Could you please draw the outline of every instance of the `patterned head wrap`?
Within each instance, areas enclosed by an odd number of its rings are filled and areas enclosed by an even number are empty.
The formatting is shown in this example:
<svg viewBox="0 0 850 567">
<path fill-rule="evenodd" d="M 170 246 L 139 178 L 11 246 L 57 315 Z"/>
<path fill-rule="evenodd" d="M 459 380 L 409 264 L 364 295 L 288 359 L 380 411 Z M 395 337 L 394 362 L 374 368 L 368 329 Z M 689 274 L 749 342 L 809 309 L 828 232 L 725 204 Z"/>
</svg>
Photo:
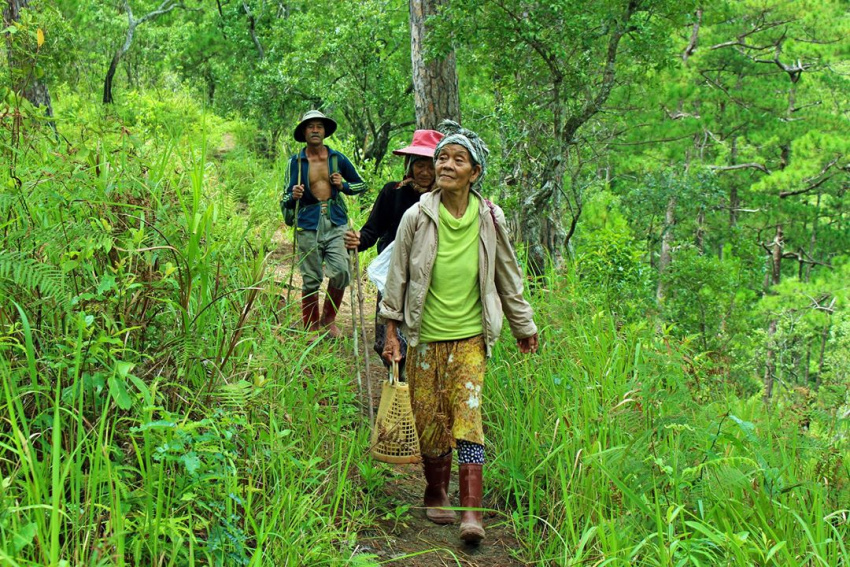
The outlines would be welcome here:
<svg viewBox="0 0 850 567">
<path fill-rule="evenodd" d="M 434 159 L 436 160 L 445 146 L 451 144 L 462 145 L 469 153 L 474 165 L 479 165 L 481 168 L 481 172 L 476 181 L 472 184 L 472 188 L 478 190 L 486 173 L 489 151 L 486 145 L 476 133 L 472 131 L 462 127 L 457 123 L 451 120 L 443 120 L 438 127 L 438 130 L 446 135 L 435 148 Z"/>
</svg>

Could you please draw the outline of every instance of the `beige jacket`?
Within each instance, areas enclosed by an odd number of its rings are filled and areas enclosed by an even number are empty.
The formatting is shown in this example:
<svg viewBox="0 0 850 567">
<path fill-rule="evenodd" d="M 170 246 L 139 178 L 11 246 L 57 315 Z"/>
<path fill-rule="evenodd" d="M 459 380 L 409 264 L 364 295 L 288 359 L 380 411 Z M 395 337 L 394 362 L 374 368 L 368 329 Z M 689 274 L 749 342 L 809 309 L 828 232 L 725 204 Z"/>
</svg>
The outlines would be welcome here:
<svg viewBox="0 0 850 567">
<path fill-rule="evenodd" d="M 422 195 L 419 203 L 405 211 L 397 232 L 388 275 L 379 314 L 381 318 L 399 321 L 410 346 L 418 345 L 423 308 L 437 251 L 440 190 Z M 537 332 L 532 308 L 523 297 L 523 276 L 514 251 L 510 243 L 504 214 L 500 208 L 493 206 L 492 214 L 489 204 L 476 192 L 472 191 L 479 201 L 479 280 L 484 334 L 488 357 L 501 332 L 503 311 L 508 320 L 513 336 L 518 339 L 528 337 Z"/>
</svg>

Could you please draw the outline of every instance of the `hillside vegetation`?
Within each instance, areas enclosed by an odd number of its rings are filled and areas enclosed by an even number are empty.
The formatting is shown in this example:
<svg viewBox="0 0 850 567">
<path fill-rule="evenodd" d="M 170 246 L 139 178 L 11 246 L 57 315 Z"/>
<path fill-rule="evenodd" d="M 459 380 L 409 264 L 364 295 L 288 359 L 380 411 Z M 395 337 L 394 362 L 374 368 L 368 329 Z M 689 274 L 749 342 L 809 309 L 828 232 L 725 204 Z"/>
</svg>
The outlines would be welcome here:
<svg viewBox="0 0 850 567">
<path fill-rule="evenodd" d="M 297 148 L 289 133 L 301 111 L 315 105 L 334 111 L 341 129 L 328 143 L 352 156 L 373 189 L 348 203 L 356 227 L 363 223 L 378 187 L 401 174 L 400 159 L 371 155 L 373 117 L 394 117 L 389 149 L 402 146 L 412 130 L 404 77 L 409 76 L 409 48 L 402 40 L 406 3 L 368 1 L 341 18 L 324 2 L 285 2 L 288 12 L 254 12 L 265 59 L 248 64 L 245 55 L 256 47 L 234 5 L 175 11 L 144 24 L 115 81 L 115 101 L 103 105 L 99 88 L 113 45 L 99 37 L 120 30 L 127 17 L 111 6 L 83 2 L 35 3 L 6 33 L 0 117 L 0 147 L 4 165 L 0 213 L 0 564 L 15 566 L 341 565 L 416 564 L 417 557 L 382 557 L 360 545 L 364 533 L 391 533 L 389 526 L 419 512 L 385 493 L 396 472 L 368 457 L 368 421 L 358 389 L 353 340 L 311 342 L 300 329 L 297 289 L 289 289 L 291 243 L 278 207 L 288 156 Z M 820 9 L 835 16 L 830 26 L 796 5 L 711 4 L 698 18 L 663 1 L 641 20 L 620 63 L 625 73 L 602 112 L 559 149 L 545 145 L 554 107 L 538 99 L 542 67 L 530 63 L 525 86 L 507 60 L 490 57 L 494 45 L 517 51 L 522 41 L 556 42 L 540 15 L 526 17 L 526 31 L 509 37 L 486 10 L 480 45 L 470 45 L 465 35 L 477 8 L 460 0 L 452 4 L 466 125 L 482 130 L 495 159 L 484 188 L 507 212 L 542 336 L 536 356 L 521 357 L 507 331 L 489 363 L 484 406 L 489 455 L 484 488 L 495 512 L 486 522 L 508 525 L 519 543 L 513 560 L 531 565 L 701 565 L 850 566 L 850 353 L 847 107 L 846 52 L 847 6 L 826 1 Z M 804 81 L 788 82 L 789 71 L 751 59 L 746 28 L 765 41 L 783 18 L 787 36 L 772 53 L 800 56 Z M 53 117 L 29 102 L 18 88 L 20 76 L 51 85 Z M 321 13 L 338 28 L 317 46 L 295 25 Z M 557 161 L 560 187 L 541 201 L 542 177 Z M 700 26 L 705 47 L 680 60 L 690 32 Z M 576 17 L 569 2 L 551 2 L 543 16 Z M 549 249 L 527 216 L 547 217 Z M 380 86 L 352 82 L 382 70 Z M 719 44 L 728 36 L 740 42 L 735 50 Z M 363 31 L 386 30 L 381 43 Z M 301 65 L 317 70 L 311 86 Z M 505 14 L 524 3 L 502 1 Z M 587 58 L 599 46 L 587 39 Z"/>
</svg>

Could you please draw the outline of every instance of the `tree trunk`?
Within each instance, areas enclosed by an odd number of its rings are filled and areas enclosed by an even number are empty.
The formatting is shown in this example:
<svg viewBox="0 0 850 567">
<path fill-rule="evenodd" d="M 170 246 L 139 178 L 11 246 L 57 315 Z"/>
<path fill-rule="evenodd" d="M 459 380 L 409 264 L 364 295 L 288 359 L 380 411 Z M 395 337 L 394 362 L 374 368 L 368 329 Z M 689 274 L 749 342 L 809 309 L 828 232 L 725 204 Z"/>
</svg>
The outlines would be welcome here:
<svg viewBox="0 0 850 567">
<path fill-rule="evenodd" d="M 698 213 L 696 224 L 696 235 L 695 242 L 701 256 L 705 251 L 704 243 L 705 237 L 705 208 L 701 207 Z"/>
<path fill-rule="evenodd" d="M 817 235 L 819 220 L 819 210 L 821 201 L 822 193 L 819 191 L 817 195 L 817 199 L 816 204 L 810 241 L 808 255 L 810 260 L 814 260 L 815 249 L 817 242 Z M 805 281 L 810 282 L 810 275 L 814 264 L 812 262 L 808 262 L 806 266 Z"/>
<path fill-rule="evenodd" d="M 740 202 L 737 183 L 735 179 L 733 179 L 730 186 L 729 207 L 730 207 L 729 222 L 729 228 L 734 230 L 737 225 L 737 215 Z M 729 165 L 736 165 L 738 153 L 737 140 L 737 136 L 732 138 Z"/>
<path fill-rule="evenodd" d="M 109 104 L 113 103 L 112 87 L 115 74 L 122 55 L 120 50 L 115 53 L 108 68 L 104 81 L 103 102 L 105 104 Z"/>
<path fill-rule="evenodd" d="M 178 3 L 178 0 L 163 0 L 159 7 L 138 19 L 134 18 L 133 13 L 128 0 L 125 0 L 123 7 L 127 13 L 128 19 L 128 28 L 123 45 L 117 50 L 112 59 L 105 78 L 104 83 L 103 104 L 109 104 L 113 103 L 112 87 L 116 71 L 121 58 L 126 54 L 130 47 L 132 42 L 135 30 L 138 26 L 161 15 L 165 14 L 182 5 Z"/>
<path fill-rule="evenodd" d="M 768 346 L 766 354 L 764 382 L 765 382 L 765 390 L 763 399 L 765 403 L 769 402 L 772 394 L 775 378 L 775 360 L 776 354 L 773 342 L 777 329 L 777 319 L 772 319 L 769 324 L 767 342 Z M 781 278 L 781 266 L 783 242 L 783 234 L 782 225 L 778 224 L 776 230 L 776 234 L 771 247 L 770 278 L 770 282 L 772 286 L 779 285 Z"/>
<path fill-rule="evenodd" d="M 387 152 L 390 140 L 390 136 L 393 128 L 391 122 L 382 122 L 374 131 L 370 142 L 365 149 L 363 156 L 365 160 L 373 159 L 375 174 L 379 171 L 380 165 Z"/>
<path fill-rule="evenodd" d="M 666 288 L 664 280 L 664 275 L 672 260 L 673 227 L 675 226 L 675 219 L 676 197 L 671 194 L 668 200 L 665 216 L 665 222 L 662 230 L 661 245 L 661 250 L 658 267 L 659 275 L 656 297 L 659 307 L 663 302 L 666 293 Z"/>
<path fill-rule="evenodd" d="M 25 77 L 16 77 L 12 86 L 13 90 L 25 98 L 36 107 L 45 109 L 45 115 L 53 118 L 53 112 L 49 90 L 46 84 L 31 73 Z M 20 20 L 21 10 L 28 7 L 29 0 L 8 0 L 3 11 L 3 18 L 4 28 L 10 26 L 14 22 Z M 7 55 L 10 71 L 21 67 L 23 63 L 15 54 L 11 42 L 11 37 L 7 34 Z M 50 121 L 51 126 L 55 133 L 55 123 Z"/>
<path fill-rule="evenodd" d="M 461 120 L 456 60 L 454 51 L 442 58 L 426 59 L 428 30 L 425 22 L 429 16 L 435 15 L 446 0 L 410 0 L 409 6 L 410 10 L 411 45 L 416 129 L 434 129 L 444 119 Z"/>
<path fill-rule="evenodd" d="M 557 269 L 563 265 L 563 252 L 576 228 L 582 212 L 581 188 L 575 186 L 577 181 L 573 179 L 570 187 L 571 197 L 564 197 L 563 184 L 566 168 L 563 156 L 556 154 L 550 155 L 542 172 L 538 175 L 527 175 L 527 171 L 516 168 L 521 178 L 520 195 L 526 195 L 522 202 L 518 236 L 527 248 L 528 269 L 531 275 L 538 277 L 543 276 L 550 265 Z M 565 208 L 569 210 L 569 227 L 565 230 L 564 226 L 567 214 L 556 214 L 549 211 L 561 211 Z"/>
<path fill-rule="evenodd" d="M 829 335 L 830 325 L 826 324 L 821 332 L 820 341 L 820 349 L 819 353 L 818 366 L 815 388 L 819 389 L 822 383 L 822 376 L 825 358 L 825 351 L 826 345 Z"/>
</svg>

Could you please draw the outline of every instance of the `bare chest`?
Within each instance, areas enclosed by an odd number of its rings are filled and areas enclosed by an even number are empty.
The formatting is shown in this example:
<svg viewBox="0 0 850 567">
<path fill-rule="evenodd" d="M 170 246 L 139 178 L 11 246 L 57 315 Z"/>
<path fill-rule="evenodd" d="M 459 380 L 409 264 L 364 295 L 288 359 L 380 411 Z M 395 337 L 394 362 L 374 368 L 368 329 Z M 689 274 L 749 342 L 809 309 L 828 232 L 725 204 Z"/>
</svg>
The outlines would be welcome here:
<svg viewBox="0 0 850 567">
<path fill-rule="evenodd" d="M 309 175 L 310 191 L 317 200 L 323 201 L 331 198 L 331 190 L 328 165 L 327 156 L 309 156 Z"/>
</svg>

